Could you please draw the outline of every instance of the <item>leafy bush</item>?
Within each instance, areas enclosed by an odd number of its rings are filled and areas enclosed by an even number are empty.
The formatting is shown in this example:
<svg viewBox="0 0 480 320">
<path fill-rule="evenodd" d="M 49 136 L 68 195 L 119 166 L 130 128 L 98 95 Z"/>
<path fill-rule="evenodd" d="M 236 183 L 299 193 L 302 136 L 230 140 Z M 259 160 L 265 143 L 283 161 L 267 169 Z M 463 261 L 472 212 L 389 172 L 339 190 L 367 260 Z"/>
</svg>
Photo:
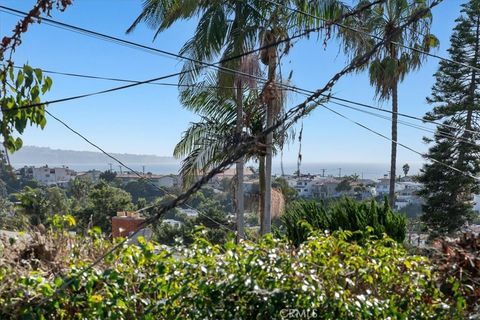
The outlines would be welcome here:
<svg viewBox="0 0 480 320">
<path fill-rule="evenodd" d="M 338 230 L 361 231 L 365 231 L 367 227 L 372 227 L 374 234 L 381 238 L 384 232 L 390 237 L 399 242 L 404 242 L 406 231 L 406 221 L 405 217 L 394 213 L 388 205 L 387 200 L 383 205 L 379 205 L 376 201 L 366 202 L 358 202 L 345 197 L 340 200 L 326 205 L 322 202 L 318 203 L 313 201 L 298 201 L 289 206 L 286 212 L 281 219 L 282 224 L 280 230 L 293 244 L 298 245 L 303 242 L 316 230 L 328 230 L 333 231 Z M 358 233 L 353 236 L 358 239 Z"/>
<path fill-rule="evenodd" d="M 409 255 L 400 245 L 388 238 L 373 240 L 367 235 L 362 246 L 346 240 L 351 232 L 337 232 L 332 235 L 317 233 L 297 248 L 282 240 L 266 237 L 257 244 L 228 242 L 223 246 L 213 245 L 198 236 L 191 246 L 170 248 L 141 240 L 138 246 L 126 245 L 99 265 L 80 276 L 76 272 L 96 258 L 92 250 L 96 248 L 97 255 L 110 247 L 110 243 L 94 232 L 87 238 L 70 236 L 63 231 L 63 243 L 73 249 L 73 253 L 66 253 L 59 269 L 47 263 L 36 265 L 19 262 L 14 255 L 4 256 L 0 268 L 0 318 L 51 319 L 67 318 L 128 319 L 280 319 L 292 310 L 324 319 L 368 318 L 373 319 L 404 319 L 451 318 L 459 315 L 457 310 L 449 305 L 433 282 L 432 267 L 427 258 Z M 64 284 L 60 274 L 75 280 L 62 291 L 54 292 Z M 78 248 L 84 248 L 85 253 L 78 252 Z M 49 237 L 59 237 L 55 233 Z"/>
</svg>

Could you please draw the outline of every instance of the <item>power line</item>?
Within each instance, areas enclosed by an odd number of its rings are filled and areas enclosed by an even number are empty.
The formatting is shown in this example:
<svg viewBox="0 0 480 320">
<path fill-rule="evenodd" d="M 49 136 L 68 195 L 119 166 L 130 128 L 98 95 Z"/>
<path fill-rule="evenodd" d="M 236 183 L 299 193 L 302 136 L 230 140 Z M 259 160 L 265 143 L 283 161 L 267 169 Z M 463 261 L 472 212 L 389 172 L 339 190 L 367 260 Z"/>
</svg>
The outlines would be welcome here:
<svg viewBox="0 0 480 320">
<path fill-rule="evenodd" d="M 398 120 L 397 122 L 406 126 L 411 127 L 416 129 L 434 134 L 453 140 L 468 144 L 474 146 L 478 146 L 477 144 L 467 139 L 453 135 L 448 133 L 442 132 L 440 130 L 436 131 L 433 129 L 418 125 L 402 120 Z M 337 102 L 329 101 L 329 103 L 335 104 L 343 107 L 374 116 L 391 122 L 392 120 L 390 117 L 384 116 L 371 112 Z"/>
<path fill-rule="evenodd" d="M 168 51 L 148 46 L 138 43 L 102 33 L 47 18 L 42 17 L 40 20 L 46 24 L 62 28 L 63 29 L 90 36 L 107 41 L 153 53 L 188 61 L 208 67 L 214 68 L 224 72 L 242 75 L 259 80 L 259 81 L 268 82 L 268 80 L 246 73 L 225 67 L 219 66 L 219 64 L 235 60 L 269 48 L 278 46 L 279 44 L 286 43 L 292 40 L 303 37 L 313 32 L 317 32 L 323 29 L 323 27 L 318 27 L 305 30 L 295 35 L 281 39 L 275 42 L 233 56 L 227 57 L 216 63 L 210 63 Z M 28 13 L 15 9 L 0 5 L 0 11 L 19 16 L 26 16 Z"/>
<path fill-rule="evenodd" d="M 381 37 L 373 34 L 335 21 L 330 21 L 326 19 L 304 11 L 294 8 L 288 6 L 284 4 L 271 0 L 264 0 L 270 3 L 284 8 L 291 11 L 322 21 L 331 23 L 345 29 L 373 38 L 377 40 L 385 40 Z M 476 71 L 480 71 L 480 68 L 473 66 L 460 62 L 447 58 L 413 47 L 394 41 L 389 42 L 400 47 L 428 56 L 451 63 L 453 63 Z"/>
<path fill-rule="evenodd" d="M 55 120 L 60 123 L 69 130 L 78 136 L 105 155 L 119 164 L 129 170 L 143 180 L 144 180 L 158 190 L 168 195 L 174 196 L 174 195 L 162 187 L 152 182 L 151 179 L 142 174 L 130 167 L 120 160 L 106 151 L 79 132 L 71 127 L 64 121 L 57 117 L 47 110 L 44 111 Z M 226 228 L 226 229 L 235 233 L 235 231 L 229 228 L 223 224 L 213 219 L 207 215 L 200 212 L 189 205 L 185 203 L 185 206 L 195 210 L 200 214 L 221 226 Z M 148 210 L 157 206 L 153 205 L 138 210 L 135 212 L 140 212 Z"/>
<path fill-rule="evenodd" d="M 73 77 L 120 82 L 133 83 L 137 84 L 142 81 L 137 80 L 118 78 L 100 76 L 67 72 L 40 69 L 45 73 Z M 345 102 L 366 108 L 386 113 L 392 114 L 392 111 L 380 108 L 370 105 L 332 95 L 322 95 L 333 100 Z M 236 87 L 222 86 L 208 86 L 193 84 L 192 85 L 186 84 L 167 83 L 149 82 L 144 84 L 164 86 L 181 87 L 198 87 L 214 89 L 236 89 Z M 430 123 L 445 127 L 456 129 L 456 127 L 443 123 L 431 120 L 428 120 L 403 113 L 397 113 L 397 115 L 407 118 L 417 120 L 426 123 Z M 431 129 L 424 129 L 420 126 L 406 122 L 404 122 L 405 125 L 432 133 L 436 132 Z M 294 88 L 310 93 L 314 93 L 314 91 L 309 90 L 296 87 L 290 88 L 282 88 L 282 90 L 289 90 L 298 93 L 305 94 L 302 92 L 292 90 Z M 332 103 L 366 113 L 368 112 L 359 110 L 359 109 L 340 103 L 331 101 Z M 479 133 L 475 130 L 465 129 L 466 132 L 475 133 Z M 19 65 L 13 68 L 22 69 Z M 42 104 L 48 104 L 53 102 L 45 102 Z M 23 108 L 31 107 L 29 106 L 24 106 Z M 403 123 L 400 119 L 398 123 Z M 383 118 L 387 120 L 391 118 Z M 375 116 L 379 117 L 381 116 L 377 115 Z M 166 78 L 170 76 L 165 76 Z"/>
<path fill-rule="evenodd" d="M 367 126 L 360 123 L 328 107 L 323 104 L 319 104 L 323 107 L 328 110 L 349 121 L 373 133 L 402 147 L 427 159 L 442 165 L 450 169 L 460 173 L 471 178 L 480 182 L 480 178 L 474 176 L 467 172 L 465 172 L 445 163 L 430 157 L 404 144 L 394 140 L 372 129 Z"/>
<path fill-rule="evenodd" d="M 374 106 L 363 103 L 358 102 L 347 99 L 334 96 L 330 95 L 332 96 L 328 96 L 333 100 L 335 100 L 345 102 L 359 106 L 369 109 L 376 110 L 381 112 L 393 114 L 393 111 L 376 107 Z M 429 120 L 417 117 L 407 114 L 398 112 L 397 115 L 403 117 L 411 119 L 420 121 L 426 123 L 431 123 L 436 125 L 454 129 L 456 129 L 456 127 L 451 125 L 445 124 L 444 123 L 432 120 Z M 467 132 L 478 134 L 480 132 L 476 130 L 463 129 Z"/>
<path fill-rule="evenodd" d="M 197 63 L 232 73 L 240 74 L 264 82 L 269 82 L 266 79 L 231 69 L 222 67 L 215 65 L 217 64 L 237 59 L 249 54 L 292 40 L 292 39 L 304 36 L 312 32 L 321 30 L 324 27 L 313 28 L 296 35 L 280 40 L 276 42 L 248 52 L 228 58 L 213 64 L 204 62 L 167 51 L 147 46 L 130 41 L 111 36 L 83 28 L 60 22 L 47 18 L 41 19 L 51 25 L 59 26 L 65 29 L 101 38 L 105 40 L 123 44 L 150 51 L 167 55 Z M 332 21 L 322 18 L 300 10 L 292 8 L 271 0 L 265 0 L 275 5 L 284 7 L 295 12 L 319 19 L 325 22 L 367 34 L 380 40 L 385 40 L 380 37 L 340 24 L 337 19 Z M 54 103 L 67 101 L 104 93 L 120 90 L 123 88 L 119 87 L 99 92 L 55 100 L 38 104 L 18 107 L 24 109 L 34 106 L 41 106 Z M 346 102 L 377 110 L 392 113 L 391 111 L 386 110 L 334 96 L 322 94 L 323 96 L 340 101 Z M 280 83 L 279 85 L 294 92 L 312 94 L 316 92 Z M 438 122 L 427 120 L 401 113 L 396 113 L 400 116 L 422 121 L 434 123 L 442 126 L 454 128 L 455 127 Z M 25 16 L 27 13 L 8 7 L 0 6 L 0 10 L 10 14 Z M 133 80 L 128 80 L 112 78 L 104 78 L 109 80 L 129 82 L 133 84 Z M 136 85 L 155 82 L 151 80 L 136 82 Z M 458 62 L 441 57 L 437 57 L 454 63 Z M 478 131 L 465 129 L 466 132 L 478 133 Z M 104 77 L 88 76 L 84 77 L 99 79 Z M 177 75 L 192 71 L 186 70 Z M 81 76 L 77 74 L 68 74 L 74 76 Z M 57 72 L 55 73 L 67 75 L 66 73 L 61 73 Z M 352 15 L 350 13 L 343 16 Z M 413 50 L 414 48 L 405 47 Z M 425 54 L 434 55 L 425 52 Z M 163 79 L 168 78 L 166 75 Z M 17 110 L 15 108 L 9 110 Z"/>
<path fill-rule="evenodd" d="M 278 41 L 247 52 L 223 59 L 215 63 L 211 63 L 202 61 L 164 50 L 158 49 L 115 37 L 94 31 L 64 23 L 47 18 L 41 18 L 42 21 L 59 26 L 68 30 L 96 37 L 101 39 L 131 46 L 152 52 L 174 57 L 217 69 L 221 71 L 233 74 L 237 74 L 258 80 L 264 82 L 269 82 L 266 79 L 253 75 L 217 65 L 219 64 L 238 59 L 256 52 L 269 48 L 296 38 L 302 37 L 312 32 L 321 30 L 321 27 L 307 30 L 301 33 Z M 2 111 L 10 111 L 42 106 L 55 103 L 68 101 L 124 89 L 134 86 L 145 84 L 191 72 L 194 70 L 185 70 L 179 73 L 139 82 L 129 85 L 105 90 L 98 92 L 65 98 L 9 109 L 3 109 Z M 25 16 L 27 13 L 14 9 L 0 5 L 0 10 L 6 13 Z M 92 75 L 91 78 L 98 78 Z"/>
<path fill-rule="evenodd" d="M 143 81 L 137 82 L 122 86 L 112 88 L 108 89 L 85 94 L 52 100 L 39 103 L 29 104 L 30 105 L 21 106 L 13 108 L 4 108 L 0 110 L 4 112 L 9 112 L 18 110 L 34 108 L 52 104 L 54 104 L 84 98 L 103 94 L 117 91 L 122 90 L 141 85 L 146 84 L 165 79 L 173 77 L 178 76 L 189 71 L 183 71 L 175 73 Z"/>
<path fill-rule="evenodd" d="M 117 43 L 124 44 L 152 52 L 159 53 L 201 64 L 231 73 L 238 74 L 264 82 L 269 82 L 264 78 L 223 67 L 217 66 L 217 64 L 237 59 L 255 52 L 260 51 L 265 49 L 296 38 L 304 36 L 312 32 L 321 30 L 323 27 L 309 29 L 299 34 L 280 40 L 276 42 L 245 53 L 224 59 L 216 63 L 210 63 L 204 62 L 167 51 L 147 46 L 133 42 L 72 25 L 60 22 L 47 18 L 42 18 L 43 21 L 51 25 L 58 26 L 68 30 L 92 36 Z M 53 71 L 50 73 L 79 77 L 127 82 L 132 83 L 132 86 L 124 86 L 93 93 L 49 101 L 46 102 L 9 109 L 10 111 L 20 109 L 24 109 L 77 99 L 124 89 L 136 85 L 153 83 L 156 81 L 183 74 L 192 70 L 186 70 L 179 73 L 144 81 L 138 81 L 114 78 L 110 78 Z M 304 93 L 313 94 L 314 91 L 304 89 L 280 83 L 279 86 L 297 93 Z M 27 13 L 8 7 L 0 6 L 0 10 L 10 14 L 25 16 Z M 378 110 L 382 110 L 377 108 L 363 104 L 332 96 L 323 94 L 321 95 L 329 98 L 351 103 Z M 399 113 L 399 115 L 423 121 L 425 120 Z M 323 21 L 335 24 L 339 22 L 325 20 L 322 17 Z M 170 84 L 161 84 L 164 85 L 172 85 Z"/>
</svg>

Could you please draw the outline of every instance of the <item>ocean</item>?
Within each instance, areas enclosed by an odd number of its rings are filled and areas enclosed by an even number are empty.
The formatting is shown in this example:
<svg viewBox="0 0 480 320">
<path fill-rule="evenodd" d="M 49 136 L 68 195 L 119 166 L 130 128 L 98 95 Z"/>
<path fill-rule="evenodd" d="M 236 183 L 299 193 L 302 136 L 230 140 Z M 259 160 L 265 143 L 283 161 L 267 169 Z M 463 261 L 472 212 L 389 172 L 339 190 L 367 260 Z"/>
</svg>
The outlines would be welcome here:
<svg viewBox="0 0 480 320">
<path fill-rule="evenodd" d="M 388 174 L 389 170 L 389 164 L 385 163 L 303 163 L 300 169 L 301 173 L 318 174 L 325 174 L 325 176 L 342 176 L 356 174 L 361 178 L 370 179 L 376 179 L 381 178 Z M 125 164 L 135 170 L 140 172 L 144 171 L 162 175 L 171 174 L 177 174 L 180 168 L 180 163 L 149 164 L 127 163 Z M 111 169 L 109 163 L 87 164 L 73 164 L 49 164 L 50 167 L 61 166 L 65 165 L 76 171 L 86 171 L 95 169 L 103 171 Z M 293 163 L 284 163 L 284 174 L 293 174 L 297 169 L 297 164 Z M 409 163 L 410 168 L 409 175 L 413 175 L 419 173 L 422 163 Z M 273 163 L 273 172 L 276 176 L 281 174 L 281 167 L 280 163 Z M 397 165 L 397 175 L 403 175 L 402 167 L 403 163 Z M 112 165 L 112 170 L 120 172 L 120 165 Z M 19 168 L 29 164 L 14 164 L 14 168 Z M 257 163 L 247 163 L 247 166 L 257 167 Z M 121 171 L 128 171 L 128 169 L 122 167 Z"/>
</svg>

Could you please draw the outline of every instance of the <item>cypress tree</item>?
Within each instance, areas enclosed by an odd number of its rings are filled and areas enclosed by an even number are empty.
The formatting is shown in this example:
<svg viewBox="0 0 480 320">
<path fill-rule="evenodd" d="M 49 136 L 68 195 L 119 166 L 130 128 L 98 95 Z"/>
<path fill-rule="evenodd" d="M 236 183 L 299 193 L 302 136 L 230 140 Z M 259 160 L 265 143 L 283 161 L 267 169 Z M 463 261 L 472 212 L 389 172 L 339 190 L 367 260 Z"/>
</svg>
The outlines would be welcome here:
<svg viewBox="0 0 480 320">
<path fill-rule="evenodd" d="M 474 217 L 473 204 L 473 195 L 480 191 L 478 181 L 474 178 L 480 174 L 480 147 L 476 144 L 480 136 L 478 123 L 480 110 L 478 85 L 480 81 L 480 76 L 476 70 L 466 66 L 479 67 L 480 15 L 480 0 L 472 0 L 462 5 L 461 16 L 456 20 L 457 24 L 453 31 L 450 41 L 451 46 L 448 51 L 451 59 L 464 65 L 442 60 L 439 69 L 435 75 L 436 81 L 432 89 L 431 96 L 426 100 L 434 106 L 432 111 L 426 114 L 425 120 L 434 120 L 443 123 L 437 127 L 433 139 L 424 138 L 426 142 L 433 144 L 425 157 L 431 161 L 424 165 L 419 181 L 425 184 L 420 194 L 425 200 L 422 219 L 433 233 L 452 233 Z M 442 164 L 446 164 L 463 172 L 463 174 Z"/>
</svg>

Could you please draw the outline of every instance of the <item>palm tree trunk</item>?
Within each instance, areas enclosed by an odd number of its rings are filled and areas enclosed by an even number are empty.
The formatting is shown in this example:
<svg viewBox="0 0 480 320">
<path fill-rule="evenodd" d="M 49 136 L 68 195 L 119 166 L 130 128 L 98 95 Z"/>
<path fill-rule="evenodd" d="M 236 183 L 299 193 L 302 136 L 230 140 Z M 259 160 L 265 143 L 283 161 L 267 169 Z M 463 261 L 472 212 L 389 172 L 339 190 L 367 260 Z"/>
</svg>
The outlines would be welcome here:
<svg viewBox="0 0 480 320">
<path fill-rule="evenodd" d="M 273 138 L 273 132 L 270 132 L 266 137 L 266 145 L 265 168 L 265 187 L 264 204 L 263 231 L 262 235 L 266 234 L 271 232 L 271 214 L 272 176 L 272 162 L 273 154 L 272 150 Z M 269 58 L 268 73 L 268 77 L 269 85 L 273 87 L 275 80 L 277 61 L 276 53 Z M 274 99 L 269 99 L 267 104 L 266 121 L 266 127 L 269 128 L 273 125 L 274 117 L 274 105 L 276 97 L 272 98 Z"/>
<path fill-rule="evenodd" d="M 265 184 L 265 156 L 261 155 L 260 157 L 259 155 L 259 190 L 260 202 L 259 206 L 260 228 L 260 235 L 264 234 L 264 209 L 265 189 L 266 189 Z"/>
<path fill-rule="evenodd" d="M 263 227 L 263 231 L 262 235 L 266 234 L 271 232 L 271 195 L 272 189 L 271 185 L 272 165 L 272 152 L 273 134 L 269 133 L 266 138 L 266 145 L 265 168 L 265 183 L 264 206 L 264 210 Z M 271 110 L 272 109 L 269 105 L 267 113 L 267 129 L 273 125 L 273 116 Z"/>
<path fill-rule="evenodd" d="M 395 200 L 395 192 L 396 170 L 397 147 L 398 135 L 397 125 L 398 119 L 398 86 L 396 81 L 392 89 L 392 115 L 391 132 L 392 136 L 391 151 L 390 174 L 389 197 L 389 203 L 391 208 L 395 207 L 394 206 Z"/>
<path fill-rule="evenodd" d="M 237 242 L 245 238 L 244 225 L 244 157 L 242 157 L 236 162 L 237 184 L 236 192 L 237 204 L 236 213 L 237 235 Z M 237 136 L 240 138 L 243 130 L 243 93 L 241 85 L 241 81 L 237 88 L 237 94 L 236 100 L 237 108 L 236 131 Z"/>
</svg>

